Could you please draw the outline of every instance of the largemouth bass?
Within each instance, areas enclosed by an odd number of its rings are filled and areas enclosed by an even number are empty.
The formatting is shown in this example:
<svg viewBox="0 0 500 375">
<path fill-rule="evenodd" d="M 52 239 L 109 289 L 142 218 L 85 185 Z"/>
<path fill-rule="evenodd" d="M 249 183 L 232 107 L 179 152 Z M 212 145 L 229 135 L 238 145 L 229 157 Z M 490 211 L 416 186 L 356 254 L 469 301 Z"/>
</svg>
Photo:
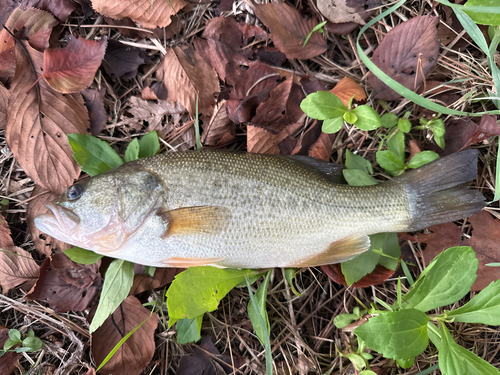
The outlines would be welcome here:
<svg viewBox="0 0 500 375">
<path fill-rule="evenodd" d="M 434 225 L 464 218 L 480 211 L 485 205 L 483 194 L 462 185 L 477 176 L 477 150 L 468 150 L 441 159 L 386 182 L 373 186 L 357 187 L 341 184 L 341 167 L 306 157 L 264 155 L 230 151 L 192 151 L 167 153 L 126 163 L 116 169 L 74 184 L 57 200 L 46 205 L 53 212 L 35 217 L 35 225 L 42 231 L 62 241 L 108 256 L 155 267 L 184 267 L 206 265 L 237 268 L 253 268 L 315 266 L 345 261 L 367 250 L 370 244 L 368 235 L 383 232 L 415 231 Z"/>
</svg>

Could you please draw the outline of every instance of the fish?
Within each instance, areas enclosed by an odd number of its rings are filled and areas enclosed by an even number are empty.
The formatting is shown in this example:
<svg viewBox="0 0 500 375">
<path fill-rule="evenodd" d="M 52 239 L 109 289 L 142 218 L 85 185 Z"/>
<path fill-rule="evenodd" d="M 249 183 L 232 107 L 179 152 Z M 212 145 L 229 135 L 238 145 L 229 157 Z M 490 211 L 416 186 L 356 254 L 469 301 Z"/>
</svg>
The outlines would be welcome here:
<svg viewBox="0 0 500 375">
<path fill-rule="evenodd" d="M 186 267 L 207 265 L 224 268 L 312 267 L 346 261 L 368 250 L 370 246 L 369 235 L 386 232 L 413 232 L 435 225 L 465 218 L 482 210 L 486 205 L 484 197 L 479 191 L 467 187 L 465 183 L 476 178 L 478 151 L 470 149 L 440 159 L 379 184 L 370 186 L 348 186 L 342 178 L 342 166 L 303 156 L 288 156 L 257 154 L 225 150 L 202 150 L 165 153 L 129 162 L 99 175 L 76 182 L 56 200 L 46 204 L 50 212 L 36 216 L 34 223 L 38 229 L 59 240 L 107 256 L 153 267 Z"/>
</svg>

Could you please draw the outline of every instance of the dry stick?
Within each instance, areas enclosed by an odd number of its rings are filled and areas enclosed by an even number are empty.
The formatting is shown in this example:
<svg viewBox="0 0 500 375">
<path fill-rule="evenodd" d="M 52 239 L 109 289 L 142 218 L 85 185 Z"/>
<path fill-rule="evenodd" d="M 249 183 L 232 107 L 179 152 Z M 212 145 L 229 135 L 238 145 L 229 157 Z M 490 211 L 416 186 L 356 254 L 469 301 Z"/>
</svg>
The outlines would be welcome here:
<svg viewBox="0 0 500 375">
<path fill-rule="evenodd" d="M 150 30 L 142 28 L 129 26 L 108 25 L 106 24 L 83 25 L 73 24 L 63 24 L 62 26 L 74 27 L 81 28 L 94 28 L 98 27 L 103 28 L 118 28 L 127 29 L 145 32 L 147 33 L 154 34 L 154 32 Z"/>
<path fill-rule="evenodd" d="M 234 363 L 234 359 L 231 345 L 231 341 L 229 333 L 227 321 L 226 319 L 225 304 L 223 303 L 222 305 L 223 309 L 223 313 L 225 324 L 226 331 L 229 347 L 231 361 L 231 365 L 233 369 L 233 373 L 234 373 L 236 369 Z M 230 302 L 228 299 L 228 303 L 230 303 Z"/>
</svg>

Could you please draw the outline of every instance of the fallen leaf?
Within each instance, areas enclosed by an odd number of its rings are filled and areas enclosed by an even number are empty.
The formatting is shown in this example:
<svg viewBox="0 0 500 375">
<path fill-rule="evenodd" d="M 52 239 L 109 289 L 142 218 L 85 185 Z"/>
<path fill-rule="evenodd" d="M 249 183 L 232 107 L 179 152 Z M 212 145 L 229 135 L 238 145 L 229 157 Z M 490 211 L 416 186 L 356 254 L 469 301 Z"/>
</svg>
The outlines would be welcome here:
<svg viewBox="0 0 500 375">
<path fill-rule="evenodd" d="M 168 91 L 168 99 L 173 106 L 175 101 L 179 102 L 182 106 L 186 108 L 193 117 L 196 115 L 196 98 L 198 95 L 198 108 L 199 112 L 205 115 L 212 115 L 215 102 L 214 95 L 220 91 L 218 78 L 216 73 L 199 55 L 194 49 L 182 49 L 179 47 L 175 47 L 168 50 L 164 60 L 157 72 L 157 77 Z"/>
<path fill-rule="evenodd" d="M 160 82 L 155 82 L 149 87 L 144 88 L 144 89 L 141 95 L 142 99 L 147 100 L 160 100 L 165 101 L 168 97 L 168 92 L 163 86 Z"/>
<path fill-rule="evenodd" d="M 130 296 L 125 299 L 111 316 L 91 335 L 91 349 L 93 357 L 96 363 L 100 364 L 121 339 L 131 331 L 146 320 L 146 322 L 131 335 L 120 347 L 110 360 L 100 369 L 99 374 L 108 375 L 137 375 L 141 373 L 151 360 L 155 351 L 154 332 L 158 323 L 158 319 L 157 314 L 153 314 L 147 309 L 142 304 L 135 296 Z"/>
<path fill-rule="evenodd" d="M 42 80 L 35 84 L 39 77 L 37 72 L 41 72 L 43 55 L 29 46 L 25 47 L 35 68 L 34 72 L 23 50 L 16 43 L 16 74 L 12 81 L 7 118 L 6 136 L 7 142 L 15 157 L 25 172 L 39 184 L 57 194 L 62 193 L 79 176 L 80 170 L 72 156 L 72 150 L 67 140 L 66 133 L 86 133 L 89 126 L 87 112 L 80 94 L 63 95 L 55 92 Z"/>
<path fill-rule="evenodd" d="M 319 137 L 321 135 L 322 121 L 315 120 L 304 133 L 300 137 L 294 149 L 291 154 L 294 155 L 307 155 L 310 148 L 316 141 Z"/>
<path fill-rule="evenodd" d="M 87 375 L 96 375 L 96 372 L 94 368 L 89 368 L 89 370 L 84 374 Z"/>
<path fill-rule="evenodd" d="M 121 79 L 128 80 L 136 77 L 140 65 L 151 62 L 147 55 L 143 50 L 125 45 L 113 39 L 110 38 L 102 64 L 107 74 L 111 76 L 114 79 Z"/>
<path fill-rule="evenodd" d="M 50 257 L 55 252 L 61 252 L 70 247 L 71 246 L 50 236 L 40 231 L 34 224 L 34 218 L 40 214 L 50 213 L 51 212 L 45 205 L 46 202 L 53 201 L 60 196 L 51 192 L 38 185 L 36 185 L 32 192 L 30 202 L 29 200 L 26 216 L 28 227 L 35 247 L 40 254 Z"/>
<path fill-rule="evenodd" d="M 327 50 L 327 45 L 321 34 L 317 32 L 313 32 L 305 47 L 303 45 L 306 38 L 312 30 L 318 23 L 315 18 L 308 20 L 304 19 L 296 9 L 285 3 L 273 3 L 271 4 L 256 4 L 254 10 L 256 15 L 271 31 L 271 37 L 276 47 L 290 59 L 309 59 L 322 54 Z"/>
<path fill-rule="evenodd" d="M 35 8 L 49 12 L 55 16 L 59 22 L 64 23 L 72 12 L 75 10 L 77 5 L 75 1 L 71 0 L 28 0 L 27 2 L 25 1 L 23 5 L 25 4 L 31 7 Z"/>
<path fill-rule="evenodd" d="M 203 144 L 212 146 L 215 145 L 224 138 L 225 142 L 229 140 L 234 140 L 236 135 L 236 129 L 233 123 L 229 118 L 227 114 L 226 103 L 225 99 L 224 101 L 219 102 L 216 107 L 208 125 L 204 131 L 201 140 Z"/>
<path fill-rule="evenodd" d="M 372 9 L 381 5 L 381 0 L 369 0 L 365 1 L 353 0 L 318 0 L 317 5 L 319 12 L 332 23 L 345 23 L 352 22 L 363 26 L 367 17 L 373 12 Z"/>
<path fill-rule="evenodd" d="M 100 290 L 102 286 L 102 280 L 99 271 L 100 262 L 90 265 L 86 265 L 73 262 L 70 258 L 63 253 L 57 253 L 45 260 L 40 269 L 40 275 L 33 289 L 24 297 L 28 300 L 35 300 L 46 301 L 55 312 L 60 313 L 70 311 L 82 311 L 86 309 L 95 296 Z"/>
<path fill-rule="evenodd" d="M 420 94 L 426 93 L 425 97 L 446 107 L 451 107 L 453 103 L 457 102 L 461 98 L 460 89 L 459 87 L 440 81 L 426 81 L 420 86 L 416 92 Z M 416 105 L 416 111 L 420 114 L 424 114 L 427 119 L 431 119 L 433 117 L 437 115 L 437 113 L 431 110 Z"/>
<path fill-rule="evenodd" d="M 264 46 L 258 48 L 255 54 L 259 61 L 265 64 L 276 67 L 280 67 L 284 65 L 288 60 L 285 54 L 280 51 L 274 47 Z"/>
<path fill-rule="evenodd" d="M 141 29 L 136 29 L 137 24 L 129 18 L 127 17 L 117 20 L 108 17 L 104 17 L 105 22 L 110 25 L 117 26 L 121 26 L 134 27 L 134 29 L 125 28 L 121 27 L 117 27 L 117 29 L 121 35 L 127 38 L 135 39 L 152 38 L 156 38 L 160 40 L 164 40 L 173 39 L 175 35 L 181 31 L 183 24 L 180 18 L 178 17 L 171 18 L 171 22 L 166 28 L 160 27 L 152 29 L 148 28 L 147 30 L 153 33 L 147 32 Z"/>
<path fill-rule="evenodd" d="M 370 273 L 365 276 L 358 281 L 352 284 L 351 286 L 357 288 L 363 288 L 383 283 L 383 282 L 391 277 L 395 272 L 395 271 L 386 268 L 380 264 L 377 264 L 374 270 Z M 345 286 L 348 286 L 342 273 L 340 264 L 334 264 L 330 265 L 321 266 L 322 271 L 326 273 L 329 278 L 338 283 Z"/>
<path fill-rule="evenodd" d="M 9 90 L 2 84 L 0 84 L 0 130 L 5 130 L 7 121 L 8 99 L 9 101 L 10 94 Z"/>
<path fill-rule="evenodd" d="M 81 91 L 85 104 L 89 114 L 90 122 L 90 131 L 93 136 L 98 136 L 103 129 L 106 123 L 107 119 L 107 115 L 104 106 L 103 101 L 106 90 L 104 87 L 99 90 L 87 89 Z"/>
<path fill-rule="evenodd" d="M 303 75 L 300 79 L 300 84 L 302 87 L 306 96 L 307 95 L 319 91 L 324 91 L 326 90 L 324 86 L 315 78 L 311 76 L 307 75 Z"/>
<path fill-rule="evenodd" d="M 21 4 L 22 0 L 14 0 L 10 1 L 0 1 L 0 24 L 6 24 L 7 21 L 13 11 Z"/>
<path fill-rule="evenodd" d="M 308 152 L 308 156 L 309 156 L 326 161 L 329 161 L 331 156 L 332 151 L 333 141 L 336 135 L 334 134 L 327 134 L 322 132 L 318 138 L 311 146 Z"/>
<path fill-rule="evenodd" d="M 15 245 L 14 244 L 13 241 L 11 237 L 11 232 L 8 224 L 5 218 L 0 214 L 0 248 L 7 248 Z"/>
<path fill-rule="evenodd" d="M 23 357 L 22 353 L 16 353 L 15 351 L 11 351 L 3 354 L 0 358 L 0 375 L 11 375 L 14 371 L 17 366 L 19 359 Z M 0 348 L 3 349 L 5 343 L 9 338 L 9 329 L 5 327 L 1 326 L 0 329 Z"/>
<path fill-rule="evenodd" d="M 199 374 L 208 375 L 212 375 L 231 374 L 235 372 L 232 366 L 233 362 L 236 369 L 240 368 L 245 362 L 241 357 L 233 354 L 233 356 L 221 355 L 217 348 L 213 345 L 211 335 L 202 337 L 199 345 L 195 346 L 193 354 L 183 356 L 180 360 L 176 373 L 178 375 L 195 375 Z M 218 371 L 215 369 L 222 370 L 222 373 Z"/>
<path fill-rule="evenodd" d="M 146 28 L 167 27 L 171 22 L 171 16 L 176 14 L 180 10 L 188 4 L 183 0 L 97 0 L 91 0 L 94 10 L 106 17 L 117 19 L 128 17 L 142 26 Z"/>
<path fill-rule="evenodd" d="M 293 135 L 303 127 L 303 122 L 298 122 L 300 123 L 293 124 L 287 127 L 277 134 L 260 127 L 249 125 L 247 127 L 247 148 L 248 152 L 256 153 L 277 154 L 281 154 L 279 144 L 288 137 Z"/>
<path fill-rule="evenodd" d="M 334 88 L 332 88 L 329 92 L 339 97 L 344 105 L 347 106 L 351 98 L 354 97 L 353 101 L 359 102 L 366 101 L 367 97 L 366 93 L 360 85 L 352 79 L 348 77 L 344 77 Z"/>
<path fill-rule="evenodd" d="M 3 294 L 7 294 L 8 291 L 17 287 L 21 287 L 25 291 L 29 290 L 35 283 L 38 278 L 40 268 L 33 259 L 30 253 L 18 247 L 10 246 L 12 247 L 0 248 L 0 284 L 3 289 Z"/>
<path fill-rule="evenodd" d="M 436 64 L 440 44 L 437 34 L 438 17 L 424 16 L 418 16 L 401 23 L 388 32 L 373 54 L 372 61 L 376 65 L 390 77 L 409 89 L 414 90 L 420 86 L 428 72 Z M 378 79 L 371 71 L 368 77 L 368 83 L 373 89 L 373 98 L 388 100 L 398 100 L 401 96 Z"/>
<path fill-rule="evenodd" d="M 185 270 L 181 268 L 156 268 L 153 278 L 147 274 L 143 273 L 139 274 L 135 273 L 133 284 L 131 289 L 128 295 L 136 295 L 149 290 L 161 288 L 166 285 L 172 282 L 172 281 L 177 274 Z"/>
<path fill-rule="evenodd" d="M 44 53 L 43 68 L 43 77 L 53 89 L 62 93 L 75 93 L 85 89 L 92 84 L 96 73 L 100 65 L 105 53 L 107 42 L 106 35 L 100 42 L 77 38 L 70 35 L 66 37 L 67 45 L 65 48 L 47 48 Z"/>
</svg>

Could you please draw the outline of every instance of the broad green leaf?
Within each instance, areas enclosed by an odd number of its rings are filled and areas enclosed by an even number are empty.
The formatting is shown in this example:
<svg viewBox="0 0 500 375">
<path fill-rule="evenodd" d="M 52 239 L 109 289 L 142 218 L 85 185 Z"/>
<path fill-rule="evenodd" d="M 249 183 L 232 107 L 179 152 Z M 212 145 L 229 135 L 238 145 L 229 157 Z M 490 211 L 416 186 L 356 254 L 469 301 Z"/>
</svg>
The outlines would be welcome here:
<svg viewBox="0 0 500 375">
<path fill-rule="evenodd" d="M 407 164 L 407 168 L 418 168 L 433 161 L 438 159 L 439 155 L 433 151 L 422 151 L 422 152 L 415 154 L 410 160 Z"/>
<path fill-rule="evenodd" d="M 404 308 L 414 308 L 424 312 L 456 302 L 467 294 L 474 283 L 477 277 L 476 273 L 478 269 L 478 260 L 475 255 L 474 250 L 470 247 L 465 246 L 463 247 L 453 247 L 446 250 L 436 257 L 428 267 L 432 267 L 426 272 L 424 271 L 403 298 L 409 304 Z"/>
<path fill-rule="evenodd" d="M 439 368 L 443 375 L 496 375 L 500 374 L 499 370 L 475 354 L 459 345 L 455 342 L 447 327 L 441 321 L 440 325 L 441 339 L 441 343 L 438 354 Z"/>
<path fill-rule="evenodd" d="M 176 321 L 177 341 L 181 344 L 185 344 L 199 341 L 201 338 L 201 329 L 203 318 L 203 314 L 193 319 L 186 318 Z"/>
<path fill-rule="evenodd" d="M 379 234 L 370 235 L 371 249 L 379 249 L 386 254 L 390 256 L 388 257 L 381 255 L 378 263 L 386 268 L 391 270 L 395 270 L 398 266 L 401 255 L 401 249 L 400 249 L 398 237 L 396 233 L 377 233 Z"/>
<path fill-rule="evenodd" d="M 3 350 L 8 350 L 14 346 L 20 343 L 20 341 L 13 340 L 10 338 L 8 338 L 5 342 L 3 348 Z"/>
<path fill-rule="evenodd" d="M 94 176 L 106 171 L 117 167 L 124 163 L 123 159 L 118 154 L 109 144 L 93 136 L 84 134 L 67 134 L 68 141 L 73 151 L 73 156 L 83 171 L 87 173 L 91 176 Z"/>
<path fill-rule="evenodd" d="M 366 313 L 366 310 L 360 311 L 359 307 L 355 307 L 352 314 L 340 314 L 334 317 L 334 325 L 338 328 L 340 329 L 359 319 L 360 317 Z"/>
<path fill-rule="evenodd" d="M 17 343 L 20 343 L 22 339 L 21 338 L 21 334 L 19 330 L 15 329 L 10 329 L 8 333 L 9 339 Z"/>
<path fill-rule="evenodd" d="M 401 131 L 395 131 L 387 142 L 388 150 L 392 151 L 399 158 L 400 162 L 404 165 L 405 157 L 405 150 L 404 152 L 405 144 L 405 134 Z"/>
<path fill-rule="evenodd" d="M 359 371 L 359 375 L 377 375 L 377 373 L 376 373 L 371 370 L 364 370 L 360 372 Z"/>
<path fill-rule="evenodd" d="M 366 368 L 366 363 L 363 357 L 359 354 L 354 352 L 345 354 L 339 352 L 339 355 L 342 357 L 348 358 L 349 360 L 353 365 L 357 371 L 361 371 L 365 366 Z"/>
<path fill-rule="evenodd" d="M 251 300 L 249 303 L 247 309 L 252 325 L 256 333 L 262 344 L 266 343 L 265 342 L 265 337 L 264 328 L 261 324 L 261 320 L 263 320 L 266 326 L 267 332 L 270 333 L 270 327 L 268 315 L 266 308 L 267 293 L 272 270 L 269 270 L 266 275 L 265 279 L 260 285 L 257 291 L 254 296 L 254 300 L 257 304 L 257 309 L 263 319 L 259 319 L 259 318 Z"/>
<path fill-rule="evenodd" d="M 374 109 L 369 106 L 365 105 L 361 105 L 350 111 L 357 116 L 357 120 L 355 124 L 356 127 L 362 130 L 367 131 L 376 129 L 382 125 L 382 121 L 379 115 Z"/>
<path fill-rule="evenodd" d="M 373 167 L 370 162 L 361 156 L 353 153 L 350 150 L 346 149 L 346 160 L 345 164 L 348 169 L 354 169 L 364 171 L 370 173 L 368 174 L 373 174 Z"/>
<path fill-rule="evenodd" d="M 157 131 L 153 131 L 143 136 L 139 143 L 140 148 L 139 149 L 139 158 L 150 156 L 153 156 L 159 151 L 160 147 Z"/>
<path fill-rule="evenodd" d="M 250 278 L 260 273 L 255 270 L 244 269 L 240 270 L 234 269 L 220 269 L 209 266 L 191 267 L 177 275 L 169 288 L 167 292 L 167 306 L 170 318 L 169 325 L 170 327 L 172 319 L 177 320 L 187 318 L 195 318 L 205 313 L 216 309 L 221 299 L 234 287 L 244 281 L 246 276 Z"/>
<path fill-rule="evenodd" d="M 463 306 L 448 313 L 448 317 L 454 318 L 454 321 L 468 323 L 478 323 L 497 326 L 500 325 L 500 280 L 491 283 L 478 294 Z"/>
<path fill-rule="evenodd" d="M 301 102 L 300 107 L 304 113 L 305 113 L 310 117 L 319 120 L 324 120 L 342 117 L 345 112 L 347 112 L 347 109 L 340 99 L 335 95 L 326 91 L 318 91 L 310 94 Z"/>
<path fill-rule="evenodd" d="M 39 350 L 42 348 L 43 344 L 42 340 L 37 337 L 32 337 L 34 336 L 30 337 L 26 337 L 22 342 L 23 347 L 29 348 L 28 349 L 29 351 L 33 351 L 34 352 Z"/>
<path fill-rule="evenodd" d="M 291 288 L 293 293 L 297 296 L 301 296 L 301 293 L 298 292 L 295 287 L 293 283 L 293 279 L 295 278 L 296 274 L 297 273 L 296 268 L 285 268 L 285 278 Z"/>
<path fill-rule="evenodd" d="M 370 348 L 382 354 L 387 358 L 400 359 L 406 359 L 413 358 L 420 354 L 426 349 L 428 344 L 427 325 L 429 318 L 425 313 L 415 309 L 406 309 L 393 312 L 387 312 L 371 318 L 365 323 L 353 331 Z"/>
<path fill-rule="evenodd" d="M 397 123 L 398 129 L 404 133 L 408 133 L 411 129 L 411 123 L 408 119 L 402 118 L 403 119 L 399 119 Z"/>
<path fill-rule="evenodd" d="M 139 151 L 140 147 L 139 142 L 136 137 L 130 143 L 127 148 L 125 152 L 124 158 L 125 162 L 129 162 L 135 160 L 139 158 Z"/>
<path fill-rule="evenodd" d="M 344 123 L 343 117 L 334 117 L 336 118 L 328 119 L 323 121 L 322 130 L 324 133 L 331 134 L 338 132 L 342 127 Z"/>
<path fill-rule="evenodd" d="M 376 180 L 365 171 L 360 170 L 356 169 L 343 169 L 342 172 L 345 179 L 349 185 L 354 186 L 362 186 L 375 185 L 379 182 Z"/>
<path fill-rule="evenodd" d="M 396 176 L 400 174 L 404 171 L 405 167 L 404 162 L 399 158 L 397 154 L 389 150 L 385 150 L 381 151 L 376 151 L 376 159 L 379 165 L 386 170 L 386 172 L 394 176 Z"/>
<path fill-rule="evenodd" d="M 92 251 L 84 249 L 77 247 L 74 247 L 64 250 L 64 253 L 73 261 L 77 263 L 88 265 L 93 264 L 99 261 L 103 256 Z"/>
<path fill-rule="evenodd" d="M 467 8 L 474 7 L 479 7 L 480 10 L 483 7 L 494 7 L 498 8 L 500 5 L 498 0 L 468 0 L 462 9 L 466 13 L 478 24 L 496 26 L 500 25 L 500 14 L 491 12 L 472 11 Z"/>
<path fill-rule="evenodd" d="M 391 128 L 397 125 L 398 123 L 398 117 L 392 113 L 388 112 L 390 113 L 386 113 L 381 116 L 382 126 L 386 128 Z"/>
<path fill-rule="evenodd" d="M 444 136 L 439 136 L 441 137 L 435 136 L 434 135 L 434 140 L 437 145 L 442 149 L 444 150 L 445 148 L 445 140 Z"/>
<path fill-rule="evenodd" d="M 348 123 L 350 124 L 354 124 L 356 123 L 358 119 L 356 115 L 352 112 L 348 112 L 344 113 L 343 119 Z"/>
<path fill-rule="evenodd" d="M 397 359 L 397 364 L 404 369 L 408 369 L 412 367 L 415 361 L 415 358 L 411 358 L 407 359 Z"/>
<path fill-rule="evenodd" d="M 99 303 L 95 314 L 89 329 L 91 333 L 95 332 L 126 298 L 133 284 L 134 272 L 134 267 L 133 263 L 115 258 L 110 264 L 106 272 Z"/>
<path fill-rule="evenodd" d="M 373 252 L 371 246 L 369 250 L 362 253 L 354 258 L 347 261 L 341 263 L 341 269 L 344 276 L 346 282 L 349 286 L 358 281 L 365 276 L 373 271 L 378 263 L 380 256 L 379 254 Z"/>
<path fill-rule="evenodd" d="M 156 267 L 150 266 L 144 266 L 144 270 L 145 274 L 149 275 L 150 277 L 154 277 L 155 271 L 156 271 Z"/>
</svg>

